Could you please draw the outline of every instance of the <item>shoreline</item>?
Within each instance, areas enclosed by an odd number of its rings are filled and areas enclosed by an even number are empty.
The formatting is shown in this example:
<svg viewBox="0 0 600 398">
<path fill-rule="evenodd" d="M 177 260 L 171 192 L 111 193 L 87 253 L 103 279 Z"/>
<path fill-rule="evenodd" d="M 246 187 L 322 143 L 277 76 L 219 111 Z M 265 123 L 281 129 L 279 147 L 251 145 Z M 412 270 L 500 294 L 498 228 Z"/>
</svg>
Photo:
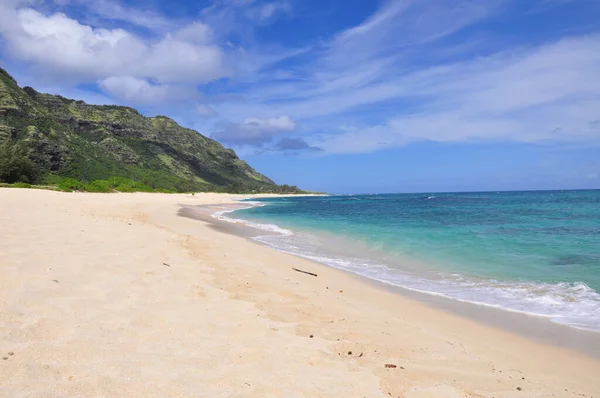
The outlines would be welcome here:
<svg viewBox="0 0 600 398">
<path fill-rule="evenodd" d="M 414 398 L 435 397 L 594 397 L 600 389 L 600 361 L 578 352 L 541 343 L 424 304 L 370 284 L 356 276 L 265 247 L 221 230 L 212 223 L 177 216 L 180 205 L 230 205 L 243 196 L 230 195 L 92 194 L 9 189 L 0 191 L 0 207 L 11 210 L 0 214 L 0 355 L 0 390 L 8 396 L 195 396 L 402 397 Z M 295 272 L 293 268 L 315 272 L 318 277 Z"/>
<path fill-rule="evenodd" d="M 212 205 L 202 205 L 210 212 L 206 213 L 194 212 L 192 208 L 187 211 L 185 206 L 177 213 L 181 216 L 187 217 L 212 224 L 212 228 L 217 231 L 244 238 L 257 245 L 294 256 L 310 262 L 320 267 L 325 267 L 343 272 L 355 278 L 362 283 L 396 294 L 408 299 L 417 301 L 434 308 L 444 311 L 508 332 L 516 334 L 541 343 L 576 351 L 596 359 L 600 359 L 600 332 L 557 323 L 543 316 L 471 302 L 415 290 L 391 284 L 342 269 L 336 268 L 296 254 L 278 250 L 253 239 L 257 234 L 257 229 L 248 225 L 229 222 L 213 216 L 221 211 L 210 213 L 214 210 Z M 234 212 L 248 207 L 241 203 L 228 206 L 227 213 Z M 261 230 L 262 235 L 267 231 Z"/>
</svg>

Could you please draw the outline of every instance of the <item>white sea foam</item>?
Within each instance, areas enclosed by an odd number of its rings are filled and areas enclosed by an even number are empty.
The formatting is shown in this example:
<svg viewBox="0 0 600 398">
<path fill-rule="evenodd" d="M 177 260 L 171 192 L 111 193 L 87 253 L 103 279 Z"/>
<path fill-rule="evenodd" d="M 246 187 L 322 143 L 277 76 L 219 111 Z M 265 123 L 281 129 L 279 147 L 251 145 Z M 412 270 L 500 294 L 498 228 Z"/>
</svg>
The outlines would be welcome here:
<svg viewBox="0 0 600 398">
<path fill-rule="evenodd" d="M 530 315 L 546 317 L 554 322 L 588 330 L 600 331 L 600 294 L 583 283 L 539 283 L 523 281 L 507 281 L 476 279 L 459 274 L 429 273 L 425 275 L 419 275 L 415 272 L 409 272 L 398 264 L 370 259 L 365 256 L 348 256 L 345 251 L 335 252 L 319 237 L 304 233 L 296 233 L 273 224 L 265 224 L 224 216 L 239 209 L 218 211 L 212 216 L 220 220 L 243 225 L 272 233 L 268 235 L 257 235 L 254 239 L 274 249 L 299 256 L 387 284 L 423 293 Z M 265 205 L 261 203 L 244 202 L 251 204 L 243 209 Z"/>
<path fill-rule="evenodd" d="M 257 223 L 250 221 L 241 219 L 233 218 L 224 215 L 234 212 L 238 210 L 247 209 L 259 206 L 263 206 L 263 203 L 259 202 L 245 201 L 247 202 L 243 202 L 251 205 L 249 206 L 233 209 L 228 209 L 215 212 L 211 216 L 221 221 L 229 222 L 230 223 L 239 224 L 250 227 L 265 231 L 271 232 L 285 236 L 293 235 L 292 231 L 285 229 L 273 224 L 269 224 Z"/>
<path fill-rule="evenodd" d="M 423 293 L 505 310 L 549 318 L 554 322 L 588 330 L 600 331 L 600 294 L 583 283 L 539 283 L 520 281 L 510 282 L 469 278 L 459 274 L 448 274 L 438 273 L 421 276 L 401 270 L 393 264 L 385 264 L 365 258 L 349 257 L 321 253 L 323 247 L 303 234 L 297 234 L 293 236 L 258 236 L 253 239 L 277 250 L 296 255 L 336 268 L 345 270 L 387 284 Z"/>
</svg>

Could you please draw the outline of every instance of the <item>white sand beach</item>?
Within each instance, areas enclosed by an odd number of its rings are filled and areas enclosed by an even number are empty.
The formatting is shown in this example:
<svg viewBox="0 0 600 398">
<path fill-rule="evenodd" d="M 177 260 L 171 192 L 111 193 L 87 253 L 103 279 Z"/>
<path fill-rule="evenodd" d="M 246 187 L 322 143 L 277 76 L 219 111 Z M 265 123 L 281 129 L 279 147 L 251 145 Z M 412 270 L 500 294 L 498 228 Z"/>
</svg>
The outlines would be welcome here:
<svg viewBox="0 0 600 398">
<path fill-rule="evenodd" d="M 547 345 L 446 312 L 377 287 L 349 274 L 272 250 L 244 238 L 217 231 L 207 223 L 176 215 L 181 205 L 229 203 L 242 196 L 220 194 L 175 195 L 167 194 L 107 194 L 67 193 L 27 189 L 0 189 L 0 397 L 561 397 L 600 397 L 600 360 L 563 348 Z M 314 272 L 318 277 L 296 272 L 293 268 Z"/>
</svg>

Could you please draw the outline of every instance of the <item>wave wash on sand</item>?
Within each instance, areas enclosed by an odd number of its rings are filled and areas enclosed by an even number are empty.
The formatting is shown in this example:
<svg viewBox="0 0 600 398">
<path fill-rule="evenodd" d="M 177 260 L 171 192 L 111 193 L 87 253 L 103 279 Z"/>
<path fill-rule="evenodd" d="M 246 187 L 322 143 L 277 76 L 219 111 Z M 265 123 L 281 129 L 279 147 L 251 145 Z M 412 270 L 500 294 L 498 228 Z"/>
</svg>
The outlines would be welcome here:
<svg viewBox="0 0 600 398">
<path fill-rule="evenodd" d="M 570 257 L 575 260 L 587 257 L 594 259 L 594 244 L 573 248 L 566 244 L 565 226 L 558 238 L 549 235 L 540 228 L 538 246 L 552 246 L 558 259 L 531 260 L 537 253 L 511 253 L 503 247 L 504 241 L 500 239 L 501 247 L 491 247 L 489 236 L 482 232 L 467 242 L 453 237 L 435 236 L 436 225 L 421 226 L 435 237 L 417 249 L 409 245 L 416 240 L 407 220 L 398 214 L 388 214 L 383 224 L 364 229 L 365 220 L 356 220 L 348 207 L 357 207 L 355 211 L 363 218 L 368 210 L 380 216 L 377 204 L 395 197 L 405 199 L 415 197 L 421 208 L 423 199 L 429 200 L 435 196 L 401 195 L 370 196 L 348 196 L 317 198 L 286 198 L 262 201 L 245 201 L 238 206 L 217 211 L 212 216 L 221 221 L 253 228 L 252 238 L 268 247 L 353 273 L 388 285 L 427 294 L 549 319 L 553 322 L 576 328 L 600 332 L 600 294 L 584 281 L 596 282 L 598 277 L 593 264 L 582 265 L 578 264 L 556 266 L 554 262 Z M 421 260 L 418 255 L 465 245 L 468 249 L 462 255 L 471 255 L 477 258 L 475 262 L 460 258 L 458 263 L 466 264 L 475 270 L 477 274 L 448 266 L 438 259 Z M 336 206 L 345 211 L 343 223 L 328 222 Z M 538 274 L 542 273 L 547 280 L 539 280 L 516 261 L 519 257 Z M 402 228 L 394 230 L 394 221 L 386 221 L 400 219 Z M 493 249 L 502 251 L 503 258 L 495 259 Z M 530 245 L 530 241 L 523 242 L 513 235 L 513 240 L 524 246 Z M 363 206 L 347 206 L 350 200 L 361 202 Z M 584 231 L 593 234 L 593 229 L 578 228 L 578 232 Z M 558 240 L 561 244 L 544 241 L 543 238 Z M 499 275 L 484 274 L 490 268 Z M 410 203 L 399 203 L 403 209 L 410 207 Z M 424 219 L 423 210 L 419 209 L 419 218 Z M 513 279 L 502 276 L 502 272 L 510 274 Z M 302 205 L 310 210 L 297 210 Z M 574 236 L 578 244 L 581 240 L 579 236 Z M 489 260 L 496 260 L 497 264 L 491 264 Z M 446 219 L 449 212 L 446 205 Z M 475 220 L 476 227 L 480 220 Z"/>
</svg>

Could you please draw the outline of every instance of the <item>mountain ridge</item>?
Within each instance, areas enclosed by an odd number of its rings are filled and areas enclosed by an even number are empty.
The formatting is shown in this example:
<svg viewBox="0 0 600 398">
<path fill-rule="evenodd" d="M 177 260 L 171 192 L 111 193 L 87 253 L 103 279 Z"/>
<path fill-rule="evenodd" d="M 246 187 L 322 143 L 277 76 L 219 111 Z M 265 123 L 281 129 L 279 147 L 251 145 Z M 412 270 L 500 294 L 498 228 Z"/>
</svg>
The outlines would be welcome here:
<svg viewBox="0 0 600 398">
<path fill-rule="evenodd" d="M 180 126 L 173 120 L 165 116 L 146 117 L 132 107 L 112 105 L 94 105 L 56 95 L 41 93 L 30 87 L 20 87 L 15 79 L 4 69 L 0 68 L 0 145 L 14 144 L 27 148 L 28 156 L 37 169 L 39 175 L 34 182 L 51 182 L 63 178 L 70 178 L 86 181 L 105 180 L 116 177 L 129 178 L 152 188 L 176 191 L 278 192 L 296 192 L 297 188 L 286 185 L 278 186 L 269 178 L 259 173 L 238 157 L 234 151 L 194 130 Z"/>
</svg>

